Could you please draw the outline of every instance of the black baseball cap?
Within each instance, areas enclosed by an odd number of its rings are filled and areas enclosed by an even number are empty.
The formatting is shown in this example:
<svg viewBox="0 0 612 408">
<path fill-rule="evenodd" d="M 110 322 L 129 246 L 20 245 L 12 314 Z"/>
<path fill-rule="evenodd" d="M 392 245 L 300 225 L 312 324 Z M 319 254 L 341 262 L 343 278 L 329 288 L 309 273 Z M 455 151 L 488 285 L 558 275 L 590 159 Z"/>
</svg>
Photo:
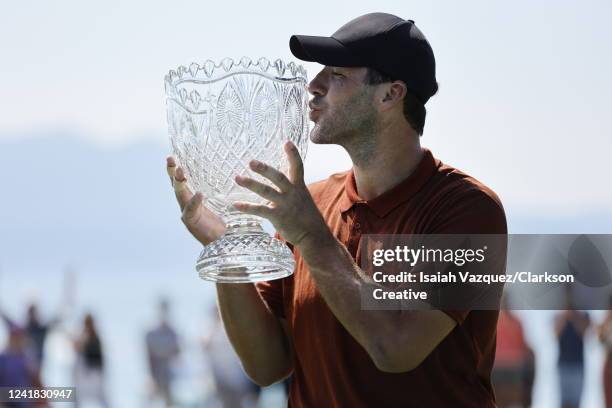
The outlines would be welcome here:
<svg viewBox="0 0 612 408">
<path fill-rule="evenodd" d="M 435 60 L 432 48 L 422 33 L 416 26 L 413 20 L 405 20 L 394 15 L 383 13 L 371 13 L 356 18 L 344 25 L 329 37 L 319 36 L 293 35 L 290 39 L 290 48 L 293 55 L 299 59 L 337 67 L 371 67 L 395 80 L 402 80 L 409 90 L 424 104 L 436 93 L 438 86 L 435 76 Z"/>
</svg>

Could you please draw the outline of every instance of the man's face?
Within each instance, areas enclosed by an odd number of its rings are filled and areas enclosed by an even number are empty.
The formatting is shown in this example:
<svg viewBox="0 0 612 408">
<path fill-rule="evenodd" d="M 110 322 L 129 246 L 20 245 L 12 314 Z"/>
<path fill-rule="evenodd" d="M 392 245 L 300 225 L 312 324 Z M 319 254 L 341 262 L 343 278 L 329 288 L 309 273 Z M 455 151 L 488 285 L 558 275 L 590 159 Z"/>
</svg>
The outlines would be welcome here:
<svg viewBox="0 0 612 408">
<path fill-rule="evenodd" d="M 322 144 L 336 144 L 345 145 L 350 143 L 360 136 L 370 137 L 376 124 L 377 113 L 373 105 L 374 94 L 373 87 L 366 84 L 365 79 L 367 72 L 367 68 L 324 67 L 309 84 L 309 91 L 313 96 L 309 104 L 310 110 L 310 119 L 316 124 L 309 135 L 313 143 Z"/>
</svg>

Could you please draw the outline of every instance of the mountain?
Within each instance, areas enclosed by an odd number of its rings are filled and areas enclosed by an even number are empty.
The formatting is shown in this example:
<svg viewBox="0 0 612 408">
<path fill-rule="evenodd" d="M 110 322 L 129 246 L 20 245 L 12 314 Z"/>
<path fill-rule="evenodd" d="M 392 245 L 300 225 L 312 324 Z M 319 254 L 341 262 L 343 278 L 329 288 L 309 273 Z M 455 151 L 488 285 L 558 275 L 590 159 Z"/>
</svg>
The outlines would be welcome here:
<svg viewBox="0 0 612 408">
<path fill-rule="evenodd" d="M 0 203 L 0 263 L 46 263 L 59 264 L 69 262 L 131 262 L 142 265 L 192 263 L 199 250 L 199 245 L 191 239 L 180 222 L 179 213 L 165 171 L 164 159 L 169 147 L 153 142 L 138 142 L 119 148 L 102 148 L 68 131 L 8 139 L 0 137 L 0 160 L 3 170 L 0 176 L 2 191 Z M 552 217 L 542 214 L 526 214 L 519 208 L 506 208 L 511 233 L 612 233 L 612 217 L 608 214 L 570 214 Z"/>
<path fill-rule="evenodd" d="M 166 147 L 153 143 L 138 143 L 115 149 L 101 148 L 71 134 L 54 134 L 43 137 L 32 137 L 0 142 L 0 161 L 5 169 L 0 177 L 3 192 L 0 204 L 0 263 L 8 258 L 16 258 L 29 262 L 46 260 L 72 262 L 85 262 L 92 259 L 103 259 L 112 263 L 114 259 L 130 259 L 136 262 L 155 262 L 161 259 L 168 260 L 168 254 L 186 254 L 193 259 L 199 246 L 190 239 L 179 219 L 180 215 L 165 170 Z"/>
</svg>

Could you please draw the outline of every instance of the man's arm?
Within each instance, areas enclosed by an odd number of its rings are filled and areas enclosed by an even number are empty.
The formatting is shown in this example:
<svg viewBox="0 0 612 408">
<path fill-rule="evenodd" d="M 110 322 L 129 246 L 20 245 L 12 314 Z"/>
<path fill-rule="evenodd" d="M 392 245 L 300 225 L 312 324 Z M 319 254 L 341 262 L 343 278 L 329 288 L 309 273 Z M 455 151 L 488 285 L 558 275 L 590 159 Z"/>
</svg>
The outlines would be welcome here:
<svg viewBox="0 0 612 408">
<path fill-rule="evenodd" d="M 455 327 L 456 322 L 444 312 L 437 310 L 361 310 L 361 291 L 371 293 L 373 289 L 380 286 L 364 275 L 347 250 L 332 234 L 328 233 L 320 236 L 308 236 L 299 245 L 299 250 L 308 266 L 320 292 L 330 309 L 351 335 L 363 346 L 379 369 L 386 372 L 405 372 L 416 368 Z"/>
<path fill-rule="evenodd" d="M 382 287 L 368 276 L 356 265 L 347 249 L 326 229 L 318 229 L 319 233 L 307 235 L 297 246 L 307 264 L 320 292 L 337 318 L 354 337 L 368 352 L 379 369 L 390 372 L 401 372 L 416 368 L 458 324 L 462 324 L 469 310 L 458 311 L 430 310 L 409 310 L 399 307 L 395 310 L 373 311 L 361 309 L 362 293 L 372 294 L 374 289 Z M 474 189 L 454 198 L 459 202 L 455 207 L 456 213 L 448 214 L 442 226 L 433 229 L 432 234 L 505 234 L 507 229 L 503 209 L 495 199 Z M 484 273 L 501 272 L 505 269 L 506 249 L 506 240 L 493 235 L 488 241 L 488 262 L 474 268 L 483 269 Z M 482 288 L 456 288 L 464 295 L 483 295 Z M 498 300 L 500 286 L 492 286 L 481 299 L 493 297 Z"/>
<path fill-rule="evenodd" d="M 13 319 L 8 316 L 4 311 L 0 309 L 0 319 L 4 321 L 5 325 L 9 328 L 13 327 L 17 327 L 18 325 Z"/>
<path fill-rule="evenodd" d="M 226 332 L 247 373 L 255 383 L 265 386 L 281 380 L 291 373 L 292 367 L 292 347 L 285 324 L 269 310 L 253 284 L 217 284 L 217 293 L 220 312 Z M 186 227 L 197 240 L 206 245 L 221 237 L 225 232 L 225 225 L 222 220 L 203 205 L 201 193 L 193 194 L 186 185 L 187 180 L 182 169 L 178 168 L 173 158 L 167 158 L 167 171 L 172 183 L 182 214 L 181 218 Z"/>
<path fill-rule="evenodd" d="M 240 359 L 246 372 L 252 380 L 261 386 L 268 386 L 285 378 L 292 372 L 292 347 L 284 320 L 277 318 L 264 302 L 254 284 L 217 284 L 218 303 L 221 315 L 228 337 Z"/>
</svg>

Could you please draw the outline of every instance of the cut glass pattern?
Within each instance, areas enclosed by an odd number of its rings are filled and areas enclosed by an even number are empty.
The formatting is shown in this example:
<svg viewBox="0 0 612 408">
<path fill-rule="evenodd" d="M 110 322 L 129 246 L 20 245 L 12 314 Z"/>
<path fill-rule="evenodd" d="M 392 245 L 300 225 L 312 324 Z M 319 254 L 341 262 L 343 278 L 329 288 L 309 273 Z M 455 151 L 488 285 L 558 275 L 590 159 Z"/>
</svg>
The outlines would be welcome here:
<svg viewBox="0 0 612 408">
<path fill-rule="evenodd" d="M 198 269 L 202 278 L 218 281 L 241 281 L 238 275 L 244 275 L 244 281 L 265 280 L 267 275 L 271 278 L 280 277 L 292 263 L 292 255 L 284 245 L 280 245 L 262 231 L 257 218 L 238 213 L 230 207 L 234 201 L 247 201 L 262 204 L 266 200 L 237 185 L 234 180 L 236 175 L 250 176 L 263 182 L 268 181 L 248 170 L 248 162 L 254 158 L 287 173 L 288 164 L 281 145 L 291 139 L 305 158 L 308 136 L 306 74 L 304 68 L 291 62 L 287 63 L 281 60 L 271 61 L 260 57 L 256 62 L 244 56 L 238 62 L 228 57 L 217 63 L 209 60 L 201 64 L 195 63 L 170 71 L 165 78 L 167 117 L 172 153 L 184 169 L 192 192 L 201 191 L 207 199 L 206 205 L 236 228 L 229 228 L 226 236 L 203 251 L 198 263 Z M 223 267 L 230 276 L 224 278 Z"/>
</svg>

